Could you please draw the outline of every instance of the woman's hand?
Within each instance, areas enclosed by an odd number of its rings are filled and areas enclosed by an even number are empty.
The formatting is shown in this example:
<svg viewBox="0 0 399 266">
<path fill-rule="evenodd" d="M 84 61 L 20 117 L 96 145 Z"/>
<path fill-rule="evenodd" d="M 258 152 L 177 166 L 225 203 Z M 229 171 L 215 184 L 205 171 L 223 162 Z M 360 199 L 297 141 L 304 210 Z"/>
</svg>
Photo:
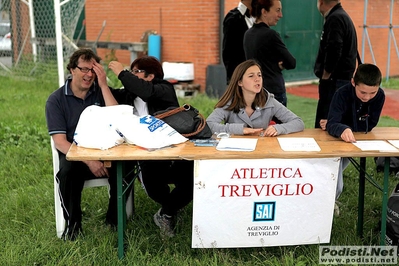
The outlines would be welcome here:
<svg viewBox="0 0 399 266">
<path fill-rule="evenodd" d="M 111 69 L 117 77 L 118 75 L 119 77 L 120 72 L 124 70 L 125 69 L 123 65 L 121 65 L 123 64 L 117 61 L 111 61 L 108 66 L 110 70 Z"/>
<path fill-rule="evenodd" d="M 262 132 L 263 128 L 250 128 L 244 127 L 243 132 L 244 135 L 256 135 L 260 136 L 258 135 Z"/>
<path fill-rule="evenodd" d="M 274 126 L 270 125 L 269 125 L 263 133 L 263 136 L 273 137 L 278 135 L 278 133 Z"/>
</svg>

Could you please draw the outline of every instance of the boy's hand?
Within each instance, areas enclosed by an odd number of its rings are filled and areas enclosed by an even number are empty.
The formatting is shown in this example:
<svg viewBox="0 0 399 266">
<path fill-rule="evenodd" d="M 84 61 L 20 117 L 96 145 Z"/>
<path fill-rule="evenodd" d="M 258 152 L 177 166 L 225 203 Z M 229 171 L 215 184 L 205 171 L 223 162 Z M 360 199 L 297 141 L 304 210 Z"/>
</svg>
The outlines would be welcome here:
<svg viewBox="0 0 399 266">
<path fill-rule="evenodd" d="M 327 119 L 321 119 L 319 123 L 322 130 L 326 130 Z"/>
<path fill-rule="evenodd" d="M 346 128 L 348 129 L 345 129 L 341 135 L 341 139 L 345 141 L 346 142 L 348 142 L 352 143 L 356 142 L 356 140 L 352 131 L 350 128 Z"/>
</svg>

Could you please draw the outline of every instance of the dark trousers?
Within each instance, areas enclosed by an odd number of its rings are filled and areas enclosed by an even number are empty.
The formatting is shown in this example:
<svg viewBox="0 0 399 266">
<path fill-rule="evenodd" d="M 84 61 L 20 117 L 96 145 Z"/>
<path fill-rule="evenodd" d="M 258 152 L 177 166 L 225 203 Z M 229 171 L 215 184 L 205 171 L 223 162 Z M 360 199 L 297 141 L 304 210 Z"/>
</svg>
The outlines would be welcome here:
<svg viewBox="0 0 399 266">
<path fill-rule="evenodd" d="M 177 214 L 177 211 L 181 209 L 191 202 L 193 198 L 194 168 L 194 162 L 192 161 L 181 160 L 171 161 L 151 161 L 147 160 L 145 161 L 140 161 L 140 165 L 142 176 L 142 180 L 148 195 L 155 201 L 161 204 L 163 213 L 172 216 Z M 173 184 L 174 188 L 171 190 L 169 184 Z"/>
<path fill-rule="evenodd" d="M 284 93 L 276 94 L 274 94 L 274 98 L 286 107 L 287 105 L 287 96 L 285 92 Z M 273 117 L 272 120 L 273 121 L 277 124 L 281 124 L 282 122 L 278 119 L 275 117 Z"/>
<path fill-rule="evenodd" d="M 319 98 L 317 105 L 315 123 L 315 128 L 320 128 L 320 120 L 328 118 L 328 114 L 331 102 L 334 94 L 337 89 L 345 85 L 351 81 L 347 80 L 343 80 L 325 79 L 320 79 L 318 88 Z"/>
<path fill-rule="evenodd" d="M 59 185 L 59 194 L 63 212 L 64 218 L 67 222 L 67 226 L 72 227 L 81 227 L 82 216 L 81 203 L 81 196 L 85 181 L 87 180 L 96 178 L 85 163 L 78 161 L 70 161 L 66 160 L 65 154 L 59 153 L 60 168 L 56 178 Z M 108 169 L 110 177 L 108 180 L 110 185 L 110 197 L 107 215 L 107 219 L 117 225 L 117 199 L 116 176 L 116 168 L 114 164 L 112 167 Z M 131 163 L 126 163 L 128 170 L 135 166 L 135 162 Z M 126 196 L 130 194 L 130 188 L 126 193 Z M 125 180 L 129 183 L 131 179 L 129 180 Z"/>
</svg>

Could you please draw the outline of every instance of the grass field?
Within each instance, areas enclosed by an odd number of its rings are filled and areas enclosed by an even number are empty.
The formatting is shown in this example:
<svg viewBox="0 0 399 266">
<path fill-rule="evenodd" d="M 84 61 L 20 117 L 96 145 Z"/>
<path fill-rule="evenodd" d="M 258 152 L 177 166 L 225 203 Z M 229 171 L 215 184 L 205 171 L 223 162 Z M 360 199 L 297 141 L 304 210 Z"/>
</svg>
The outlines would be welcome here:
<svg viewBox="0 0 399 266">
<path fill-rule="evenodd" d="M 83 226 L 85 237 L 74 242 L 64 242 L 56 237 L 54 210 L 52 162 L 49 139 L 44 116 L 44 106 L 48 95 L 58 87 L 55 82 L 44 80 L 19 80 L 7 77 L 0 77 L 0 207 L 0 236 L 1 242 L 0 265 L 180 265 L 318 265 L 318 245 L 291 246 L 283 247 L 212 249 L 191 249 L 191 203 L 182 213 L 177 236 L 167 241 L 161 239 L 157 228 L 152 219 L 159 206 L 147 197 L 139 185 L 135 185 L 136 201 L 136 213 L 133 220 L 128 221 L 126 257 L 122 261 L 118 260 L 116 247 L 117 235 L 104 224 L 108 198 L 106 188 L 84 189 L 82 204 L 84 212 Z M 364 238 L 360 238 L 356 235 L 357 203 L 357 171 L 351 166 L 345 170 L 345 187 L 340 199 L 340 216 L 334 217 L 330 245 L 379 245 L 379 233 L 376 228 L 380 215 L 381 196 L 378 190 L 366 183 L 366 199 L 364 233 Z M 289 108 L 304 119 L 307 128 L 311 128 L 314 122 L 316 101 L 289 95 Z M 181 103 L 188 102 L 195 106 L 206 116 L 211 112 L 217 100 L 201 95 L 191 99 L 181 99 Z M 380 183 L 382 179 L 382 173 L 376 173 L 373 160 L 368 158 L 367 169 Z M 399 126 L 399 121 L 382 116 L 379 126 Z M 391 188 L 399 181 L 391 177 Z"/>
</svg>

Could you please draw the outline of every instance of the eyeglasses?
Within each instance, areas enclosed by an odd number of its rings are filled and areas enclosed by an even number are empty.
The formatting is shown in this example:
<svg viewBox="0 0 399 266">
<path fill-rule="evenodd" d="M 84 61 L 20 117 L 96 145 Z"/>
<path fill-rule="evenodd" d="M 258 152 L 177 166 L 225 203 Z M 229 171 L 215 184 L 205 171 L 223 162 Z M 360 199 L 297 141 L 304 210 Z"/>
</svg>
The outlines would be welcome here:
<svg viewBox="0 0 399 266">
<path fill-rule="evenodd" d="M 75 67 L 77 68 L 83 73 L 88 73 L 90 71 L 95 74 L 95 72 L 93 68 L 89 68 L 85 67 L 82 68 L 78 66 Z"/>
<path fill-rule="evenodd" d="M 133 69 L 132 68 L 131 73 L 136 74 L 140 73 L 145 72 L 145 70 Z"/>
</svg>

